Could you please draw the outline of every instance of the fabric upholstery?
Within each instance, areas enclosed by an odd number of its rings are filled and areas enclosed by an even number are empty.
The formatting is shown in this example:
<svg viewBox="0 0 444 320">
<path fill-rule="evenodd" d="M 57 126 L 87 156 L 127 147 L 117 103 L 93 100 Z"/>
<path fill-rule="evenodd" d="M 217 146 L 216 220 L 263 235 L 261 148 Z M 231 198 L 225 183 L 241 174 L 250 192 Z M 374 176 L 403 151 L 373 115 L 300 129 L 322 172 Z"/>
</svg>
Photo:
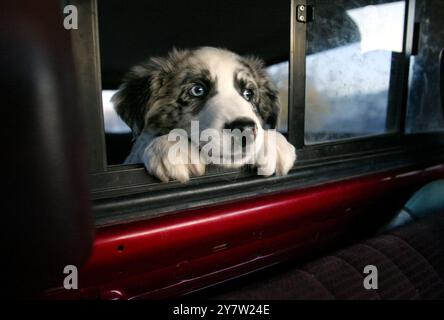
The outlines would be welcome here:
<svg viewBox="0 0 444 320">
<path fill-rule="evenodd" d="M 371 239 L 339 251 L 317 260 L 265 278 L 253 283 L 246 283 L 242 287 L 216 295 L 214 299 L 390 299 L 444 299 L 444 215 L 436 215 L 429 218 L 425 218 Z M 366 265 L 375 265 L 378 269 L 378 290 L 368 290 L 364 288 L 363 283 L 365 275 L 363 271 Z"/>
</svg>

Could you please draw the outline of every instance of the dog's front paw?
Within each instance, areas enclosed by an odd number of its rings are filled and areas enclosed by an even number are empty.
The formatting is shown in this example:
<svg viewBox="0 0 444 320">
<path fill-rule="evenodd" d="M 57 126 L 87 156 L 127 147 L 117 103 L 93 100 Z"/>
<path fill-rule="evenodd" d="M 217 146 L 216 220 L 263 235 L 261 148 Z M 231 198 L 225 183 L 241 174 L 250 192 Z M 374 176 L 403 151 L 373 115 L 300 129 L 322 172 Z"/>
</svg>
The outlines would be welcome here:
<svg viewBox="0 0 444 320">
<path fill-rule="evenodd" d="M 293 166 L 297 158 L 295 147 L 286 140 L 286 139 L 281 133 L 273 131 L 264 131 L 264 143 L 262 155 L 259 157 L 258 166 L 258 174 L 260 175 L 269 176 L 275 173 L 280 176 L 286 175 Z"/>
<path fill-rule="evenodd" d="M 295 147 L 287 141 L 287 140 L 281 133 L 276 133 L 277 144 L 277 150 L 276 173 L 278 175 L 286 175 L 290 170 L 293 166 L 297 158 L 296 151 Z"/>
<path fill-rule="evenodd" d="M 205 172 L 205 165 L 200 162 L 199 155 L 199 149 L 188 143 L 188 150 L 184 150 L 179 148 L 172 149 L 176 142 L 167 140 L 169 136 L 165 135 L 155 138 L 144 151 L 142 158 L 145 167 L 149 173 L 164 182 L 168 182 L 170 180 L 177 180 L 183 183 L 187 182 L 192 175 L 197 176 L 202 176 Z"/>
</svg>

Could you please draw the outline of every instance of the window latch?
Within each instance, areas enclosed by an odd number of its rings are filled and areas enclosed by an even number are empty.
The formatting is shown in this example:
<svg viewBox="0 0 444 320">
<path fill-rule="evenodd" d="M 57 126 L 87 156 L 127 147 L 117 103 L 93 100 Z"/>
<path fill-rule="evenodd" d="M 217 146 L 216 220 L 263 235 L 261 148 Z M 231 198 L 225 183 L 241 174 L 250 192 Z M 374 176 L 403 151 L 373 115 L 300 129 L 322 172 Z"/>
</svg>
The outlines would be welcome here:
<svg viewBox="0 0 444 320">
<path fill-rule="evenodd" d="M 307 23 L 313 21 L 314 15 L 314 10 L 313 6 L 309 5 L 298 5 L 297 8 L 297 15 L 296 17 L 298 22 L 303 23 Z"/>
</svg>

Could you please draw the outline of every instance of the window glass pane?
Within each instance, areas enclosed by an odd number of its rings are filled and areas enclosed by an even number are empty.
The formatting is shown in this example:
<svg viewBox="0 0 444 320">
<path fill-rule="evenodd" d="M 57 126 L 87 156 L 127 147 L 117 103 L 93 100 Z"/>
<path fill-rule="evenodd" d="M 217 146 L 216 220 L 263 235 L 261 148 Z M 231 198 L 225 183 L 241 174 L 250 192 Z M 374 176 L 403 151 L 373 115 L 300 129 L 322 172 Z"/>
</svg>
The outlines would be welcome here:
<svg viewBox="0 0 444 320">
<path fill-rule="evenodd" d="M 438 131 L 444 130 L 444 120 L 440 97 L 439 55 L 444 46 L 444 1 L 440 0 L 416 0 L 416 20 L 421 22 L 420 27 L 419 50 L 417 56 L 412 57 L 411 64 L 409 84 L 409 94 L 406 124 L 406 129 L 407 133 Z"/>
<path fill-rule="evenodd" d="M 289 61 L 284 61 L 267 67 L 267 71 L 273 82 L 276 86 L 279 91 L 279 95 L 281 106 L 281 111 L 278 123 L 277 129 L 282 132 L 288 132 L 288 116 L 289 84 Z"/>
<path fill-rule="evenodd" d="M 386 133 L 394 130 L 394 122 L 388 120 L 396 105 L 390 95 L 401 93 L 392 87 L 391 80 L 398 69 L 394 62 L 402 51 L 405 10 L 405 1 L 328 1 L 316 0 L 315 20 L 307 25 L 306 91 L 305 138 L 307 144 L 355 137 Z"/>
<path fill-rule="evenodd" d="M 175 47 L 179 49 L 192 49 L 202 46 L 209 46 L 225 48 L 243 56 L 257 56 L 265 62 L 266 70 L 279 90 L 282 110 L 278 125 L 278 130 L 287 132 L 288 96 L 288 65 L 290 45 L 290 14 L 291 0 L 275 1 L 271 6 L 269 1 L 246 0 L 242 1 L 233 0 L 207 1 L 202 0 L 186 1 L 134 1 L 108 0 L 98 2 L 101 64 L 103 92 L 103 105 L 108 159 L 109 164 L 123 163 L 125 156 L 123 150 L 128 150 L 131 146 L 131 133 L 128 127 L 118 118 L 109 99 L 120 84 L 125 74 L 134 66 L 154 56 L 164 56 Z"/>
<path fill-rule="evenodd" d="M 103 109 L 104 121 L 105 133 L 130 133 L 131 130 L 125 123 L 117 114 L 111 101 L 111 97 L 118 91 L 115 90 L 103 90 L 102 93 Z"/>
</svg>

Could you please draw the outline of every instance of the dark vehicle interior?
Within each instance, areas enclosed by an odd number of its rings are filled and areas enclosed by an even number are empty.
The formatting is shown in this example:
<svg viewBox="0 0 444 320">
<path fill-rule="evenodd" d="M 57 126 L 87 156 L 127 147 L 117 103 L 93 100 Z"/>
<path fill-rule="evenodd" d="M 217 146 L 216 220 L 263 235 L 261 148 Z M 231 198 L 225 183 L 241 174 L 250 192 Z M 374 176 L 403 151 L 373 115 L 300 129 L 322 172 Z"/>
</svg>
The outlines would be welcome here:
<svg viewBox="0 0 444 320">
<path fill-rule="evenodd" d="M 385 0 L 173 1 L 63 0 L 37 4 L 29 0 L 25 10 L 18 3 L 4 3 L 1 37 L 2 48 L 6 48 L 0 64 L 7 123 L 2 129 L 9 142 L 4 152 L 8 168 L 2 211 L 14 213 L 6 217 L 2 243 L 16 242 L 6 248 L 10 263 L 2 266 L 2 272 L 12 275 L 5 280 L 3 294 L 19 298 L 111 300 L 182 298 L 212 300 L 372 299 L 444 299 L 444 2 L 440 0 Z M 174 182 L 163 183 L 147 174 L 143 164 L 123 165 L 133 143 L 133 134 L 115 112 L 110 100 L 130 68 L 151 56 L 163 56 L 173 48 L 194 48 L 202 46 L 224 47 L 241 55 L 254 55 L 264 59 L 268 73 L 278 87 L 282 106 L 278 129 L 296 147 L 298 159 L 287 176 L 259 177 L 254 168 L 226 169 L 211 167 L 203 177 L 194 177 L 185 184 Z M 64 290 L 62 269 L 68 265 L 79 266 L 79 290 Z M 62 26 L 67 4 L 77 7 L 79 29 L 65 30 Z M 377 282 L 366 282 L 373 269 L 377 271 Z"/>
</svg>

